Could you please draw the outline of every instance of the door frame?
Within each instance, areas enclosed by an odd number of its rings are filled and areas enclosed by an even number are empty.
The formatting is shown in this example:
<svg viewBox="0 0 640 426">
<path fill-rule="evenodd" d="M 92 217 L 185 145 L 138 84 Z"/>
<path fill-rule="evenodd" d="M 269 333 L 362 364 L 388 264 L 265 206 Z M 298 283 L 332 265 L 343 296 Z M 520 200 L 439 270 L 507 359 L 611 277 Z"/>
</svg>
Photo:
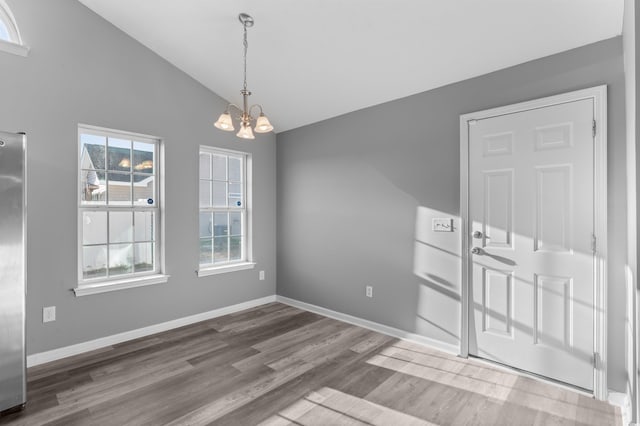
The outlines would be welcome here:
<svg viewBox="0 0 640 426">
<path fill-rule="evenodd" d="M 594 397 L 599 400 L 606 400 L 608 395 L 607 379 L 607 165 L 607 85 L 594 87 L 490 109 L 460 115 L 460 196 L 461 236 L 461 305 L 460 357 L 468 358 L 469 354 L 470 284 L 471 259 L 470 252 L 469 195 L 469 127 L 479 120 L 592 98 L 594 107 L 594 117 L 596 121 L 594 140 L 594 233 L 596 245 L 593 264 L 594 276 Z"/>
</svg>

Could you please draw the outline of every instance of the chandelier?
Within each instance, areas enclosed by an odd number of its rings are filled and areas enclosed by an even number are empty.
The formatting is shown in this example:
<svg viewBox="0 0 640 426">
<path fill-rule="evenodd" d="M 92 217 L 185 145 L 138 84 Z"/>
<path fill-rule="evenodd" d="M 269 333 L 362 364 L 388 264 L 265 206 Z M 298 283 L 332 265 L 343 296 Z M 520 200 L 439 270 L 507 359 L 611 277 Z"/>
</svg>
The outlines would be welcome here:
<svg viewBox="0 0 640 426">
<path fill-rule="evenodd" d="M 256 118 L 251 115 L 251 111 L 255 108 L 259 108 L 259 116 L 257 117 L 254 129 L 256 133 L 266 133 L 272 131 L 273 127 L 263 112 L 261 105 L 255 104 L 248 107 L 248 99 L 251 94 L 247 87 L 247 51 L 248 47 L 247 36 L 247 28 L 254 26 L 254 21 L 252 17 L 245 13 L 240 13 L 238 17 L 243 26 L 244 30 L 243 44 L 244 46 L 244 84 L 241 93 L 243 97 L 243 109 L 232 103 L 228 104 L 225 110 L 214 124 L 216 128 L 225 131 L 235 131 L 231 115 L 231 110 L 234 109 L 240 114 L 237 117 L 240 122 L 240 129 L 236 135 L 241 138 L 248 139 L 255 139 L 251 126 L 251 122 Z"/>
</svg>

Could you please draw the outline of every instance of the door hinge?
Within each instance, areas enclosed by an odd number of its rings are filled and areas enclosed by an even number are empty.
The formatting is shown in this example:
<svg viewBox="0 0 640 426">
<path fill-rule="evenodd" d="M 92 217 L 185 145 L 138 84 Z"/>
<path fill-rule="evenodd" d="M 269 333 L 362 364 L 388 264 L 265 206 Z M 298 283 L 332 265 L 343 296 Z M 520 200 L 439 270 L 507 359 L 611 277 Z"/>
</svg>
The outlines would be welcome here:
<svg viewBox="0 0 640 426">
<path fill-rule="evenodd" d="M 597 124 L 595 118 L 592 123 L 592 127 L 593 137 L 595 138 L 597 130 Z"/>
<path fill-rule="evenodd" d="M 591 248 L 593 253 L 596 253 L 597 247 L 597 239 L 595 235 L 596 234 L 592 234 L 591 244 Z"/>
<path fill-rule="evenodd" d="M 594 369 L 599 369 L 601 364 L 599 354 L 596 352 L 594 352 L 592 362 Z"/>
</svg>

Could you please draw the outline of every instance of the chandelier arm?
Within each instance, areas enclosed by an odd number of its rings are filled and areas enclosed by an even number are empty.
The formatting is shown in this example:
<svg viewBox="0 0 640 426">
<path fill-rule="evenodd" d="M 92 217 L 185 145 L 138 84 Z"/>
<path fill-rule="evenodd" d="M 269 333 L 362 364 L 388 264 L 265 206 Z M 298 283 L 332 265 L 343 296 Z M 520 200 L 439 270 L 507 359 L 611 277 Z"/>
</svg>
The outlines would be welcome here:
<svg viewBox="0 0 640 426">
<path fill-rule="evenodd" d="M 263 113 L 263 109 L 261 105 L 259 104 L 254 104 L 250 106 L 248 110 L 249 115 L 251 116 L 251 112 L 254 107 L 258 107 L 262 116 Z"/>
<path fill-rule="evenodd" d="M 239 111 L 241 113 L 245 112 L 240 107 L 233 103 L 229 103 L 227 106 L 226 110 L 228 111 L 233 107 Z"/>
</svg>

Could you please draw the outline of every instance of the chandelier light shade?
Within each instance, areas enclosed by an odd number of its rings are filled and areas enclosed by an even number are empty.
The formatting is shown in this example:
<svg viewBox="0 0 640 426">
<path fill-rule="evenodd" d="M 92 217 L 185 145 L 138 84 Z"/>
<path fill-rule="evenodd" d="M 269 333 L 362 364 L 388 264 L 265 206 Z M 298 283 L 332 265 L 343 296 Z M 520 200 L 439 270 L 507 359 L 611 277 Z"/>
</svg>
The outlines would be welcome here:
<svg viewBox="0 0 640 426">
<path fill-rule="evenodd" d="M 241 108 L 234 104 L 230 103 L 214 124 L 215 127 L 224 131 L 234 131 L 235 129 L 231 112 L 235 110 L 238 112 L 237 118 L 240 123 L 240 129 L 236 134 L 239 138 L 248 139 L 255 139 L 253 131 L 257 133 L 267 133 L 273 130 L 273 127 L 263 112 L 262 106 L 258 104 L 249 105 L 249 97 L 251 94 L 247 87 L 247 52 L 248 48 L 247 33 L 247 28 L 254 26 L 254 21 L 252 17 L 245 13 L 240 13 L 238 17 L 243 26 L 244 64 L 244 83 L 243 88 L 240 92 L 243 97 L 243 107 Z M 256 119 L 251 113 L 254 108 L 259 108 L 259 115 Z M 255 119 L 255 127 L 253 130 L 251 126 Z"/>
<path fill-rule="evenodd" d="M 218 119 L 214 124 L 215 127 L 221 130 L 227 131 L 231 131 L 235 130 L 233 124 L 231 116 L 229 112 L 225 111 Z"/>
</svg>

